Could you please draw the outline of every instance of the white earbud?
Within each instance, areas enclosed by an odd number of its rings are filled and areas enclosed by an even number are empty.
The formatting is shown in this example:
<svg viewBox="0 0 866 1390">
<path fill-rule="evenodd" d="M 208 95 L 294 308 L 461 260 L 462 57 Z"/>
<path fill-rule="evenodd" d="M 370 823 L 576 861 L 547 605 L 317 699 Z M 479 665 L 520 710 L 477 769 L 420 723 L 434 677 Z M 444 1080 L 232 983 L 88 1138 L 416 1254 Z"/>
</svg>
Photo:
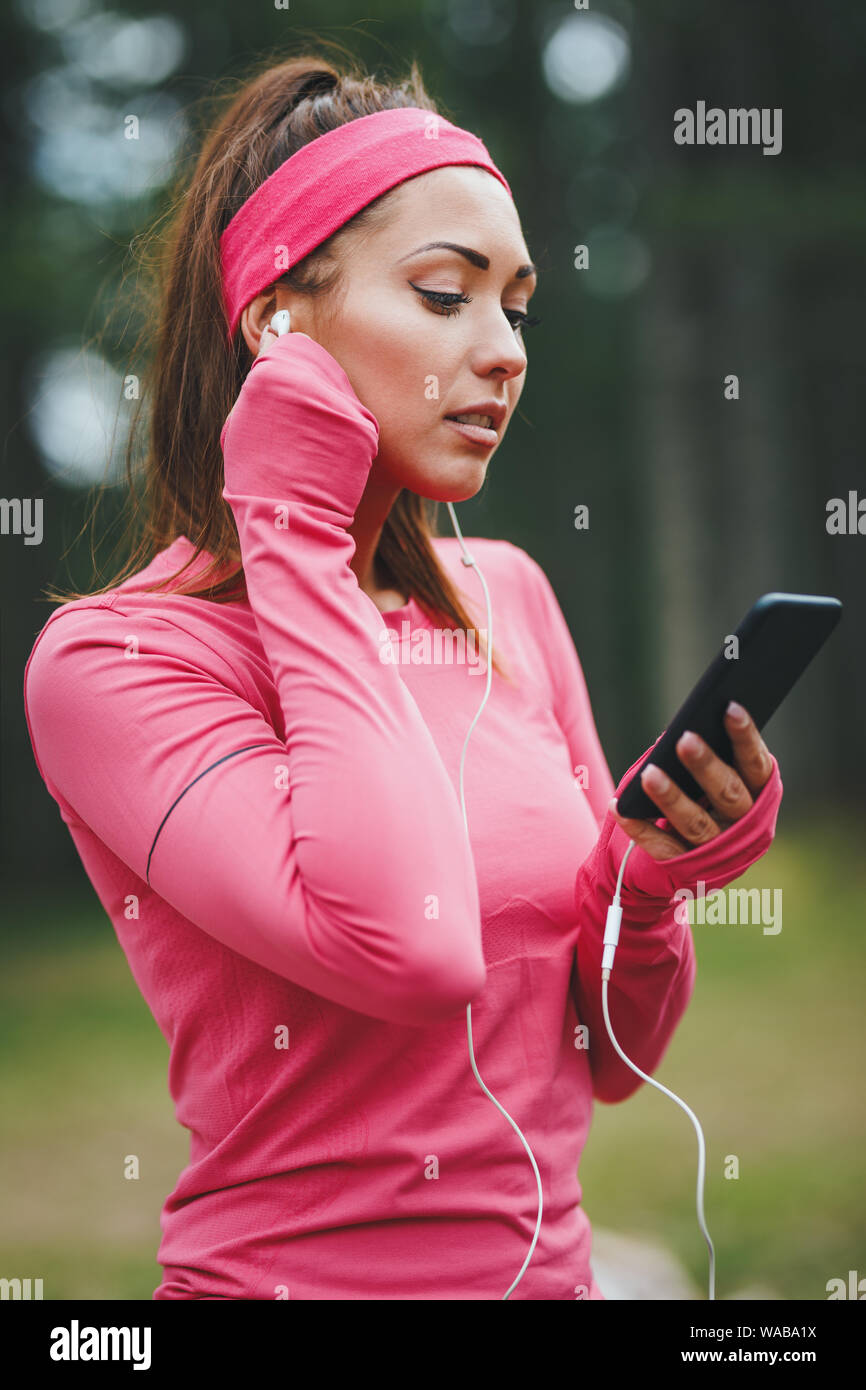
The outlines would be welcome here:
<svg viewBox="0 0 866 1390">
<path fill-rule="evenodd" d="M 290 313 L 288 309 L 283 309 L 276 312 L 270 321 L 269 326 L 276 334 L 278 337 L 290 331 Z"/>
</svg>

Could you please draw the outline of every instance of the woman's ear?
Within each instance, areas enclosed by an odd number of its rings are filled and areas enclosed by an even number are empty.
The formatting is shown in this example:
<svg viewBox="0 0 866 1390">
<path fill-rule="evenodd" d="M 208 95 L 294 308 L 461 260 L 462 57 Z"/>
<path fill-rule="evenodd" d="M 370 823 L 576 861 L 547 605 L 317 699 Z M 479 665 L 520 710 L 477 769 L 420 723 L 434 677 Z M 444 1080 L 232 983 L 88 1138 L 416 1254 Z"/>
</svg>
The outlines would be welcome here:
<svg viewBox="0 0 866 1390">
<path fill-rule="evenodd" d="M 276 301 L 275 287 L 271 287 L 253 299 L 243 310 L 239 322 L 239 328 L 254 359 L 259 353 L 262 332 L 267 326 L 273 314 L 279 306 Z"/>
<path fill-rule="evenodd" d="M 262 333 L 269 324 L 272 317 L 279 309 L 288 309 L 292 317 L 292 326 L 300 331 L 301 325 L 297 321 L 298 297 L 285 285 L 277 283 L 261 293 L 244 308 L 239 323 L 239 328 L 253 357 L 257 356 L 260 350 Z"/>
</svg>

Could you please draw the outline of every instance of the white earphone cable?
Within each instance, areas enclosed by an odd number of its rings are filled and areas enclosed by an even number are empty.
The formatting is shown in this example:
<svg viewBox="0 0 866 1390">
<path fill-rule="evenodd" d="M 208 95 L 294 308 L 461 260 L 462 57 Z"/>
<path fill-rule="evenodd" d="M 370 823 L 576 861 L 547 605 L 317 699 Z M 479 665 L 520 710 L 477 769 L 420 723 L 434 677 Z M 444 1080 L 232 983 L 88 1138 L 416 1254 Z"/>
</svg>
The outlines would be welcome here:
<svg viewBox="0 0 866 1390">
<path fill-rule="evenodd" d="M 700 1123 L 691 1108 L 673 1092 L 637 1067 L 621 1048 L 613 1032 L 608 1009 L 608 987 L 622 919 L 621 892 L 626 863 L 637 842 L 632 840 L 622 858 L 613 901 L 608 909 L 603 944 L 602 971 L 602 1004 L 604 1020 L 610 1039 L 619 1057 L 643 1080 L 677 1103 L 688 1115 L 694 1125 L 698 1142 L 698 1162 L 696 1203 L 698 1224 L 707 1244 L 709 1253 L 709 1300 L 715 1300 L 715 1254 L 713 1244 L 706 1226 L 704 1214 L 704 1189 L 706 1158 L 704 1137 Z"/>
<path fill-rule="evenodd" d="M 448 501 L 447 506 L 451 515 L 452 523 L 462 551 L 462 561 L 464 565 L 475 569 L 481 582 L 485 597 L 487 612 L 486 649 L 487 661 L 487 677 L 484 696 L 467 732 L 461 755 L 459 771 L 459 789 L 461 806 L 467 838 L 469 834 L 463 783 L 465 756 L 469 738 L 489 696 L 492 679 L 491 651 L 492 647 L 492 610 L 489 593 L 484 577 L 479 567 L 467 550 L 452 503 Z M 519 1273 L 502 1298 L 506 1301 L 523 1276 L 536 1246 L 541 1226 L 543 1207 L 543 1191 L 538 1167 L 530 1146 L 516 1123 L 486 1086 L 478 1071 L 473 1048 L 471 1013 L 471 1004 L 467 1004 L 466 1014 L 470 1060 L 473 1072 L 483 1091 L 508 1121 L 525 1147 L 534 1171 L 538 1188 L 538 1213 L 535 1231 L 530 1247 Z"/>
</svg>

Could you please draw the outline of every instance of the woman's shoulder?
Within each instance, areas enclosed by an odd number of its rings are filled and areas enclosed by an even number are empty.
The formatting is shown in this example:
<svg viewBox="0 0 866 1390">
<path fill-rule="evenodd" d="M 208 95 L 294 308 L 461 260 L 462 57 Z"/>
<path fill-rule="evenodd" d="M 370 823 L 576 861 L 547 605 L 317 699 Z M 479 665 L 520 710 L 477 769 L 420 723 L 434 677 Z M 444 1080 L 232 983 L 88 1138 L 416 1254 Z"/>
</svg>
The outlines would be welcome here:
<svg viewBox="0 0 866 1390">
<path fill-rule="evenodd" d="M 208 560 L 202 552 L 178 580 L 173 578 L 194 554 L 194 545 L 183 535 L 158 552 L 147 564 L 110 588 L 63 602 L 51 611 L 35 635 L 24 670 L 25 701 L 36 685 L 43 687 L 80 682 L 85 674 L 118 652 L 130 659 L 138 655 L 139 647 L 174 661 L 182 660 L 197 668 L 216 666 L 222 676 L 226 660 L 213 651 L 214 631 L 226 622 L 225 604 L 207 603 L 177 591 L 178 584 L 186 587 Z"/>
<path fill-rule="evenodd" d="M 98 630 L 99 624 L 116 616 L 133 615 L 143 618 L 169 618 L 184 594 L 179 591 L 181 586 L 188 588 L 197 575 L 203 572 L 209 560 L 206 551 L 195 555 L 195 548 L 185 536 L 180 536 L 155 554 L 148 563 L 110 587 L 63 602 L 51 611 L 36 636 L 34 646 L 61 621 L 65 630 Z M 183 568 L 190 561 L 189 568 Z"/>
</svg>

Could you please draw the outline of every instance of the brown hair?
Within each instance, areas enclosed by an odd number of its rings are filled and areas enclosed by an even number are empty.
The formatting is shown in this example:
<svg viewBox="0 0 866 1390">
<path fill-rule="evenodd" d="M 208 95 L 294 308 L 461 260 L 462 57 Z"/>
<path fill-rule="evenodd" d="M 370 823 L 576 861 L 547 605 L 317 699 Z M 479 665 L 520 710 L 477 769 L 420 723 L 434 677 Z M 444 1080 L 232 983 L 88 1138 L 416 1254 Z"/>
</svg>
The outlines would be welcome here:
<svg viewBox="0 0 866 1390">
<path fill-rule="evenodd" d="M 253 359 L 240 331 L 230 346 L 222 294 L 219 237 L 233 214 L 267 177 L 302 146 L 345 122 L 388 108 L 414 106 L 443 114 L 427 93 L 415 60 L 406 79 L 397 85 L 382 83 L 347 62 L 341 71 L 320 55 L 307 53 L 263 68 L 235 81 L 234 90 L 205 99 L 204 138 L 191 178 L 177 175 L 161 247 L 151 262 L 143 299 L 143 326 L 133 349 L 133 362 L 145 361 L 151 389 L 139 392 L 125 453 L 128 522 L 120 543 L 132 552 L 103 587 L 86 592 L 47 587 L 48 599 L 63 602 L 106 592 L 142 569 L 179 535 L 187 535 L 195 550 L 184 566 L 166 579 L 148 586 L 225 603 L 247 597 L 235 519 L 221 494 L 224 480 L 219 434 Z M 389 584 L 411 595 L 432 618 L 481 638 L 432 547 L 439 505 L 403 488 L 395 500 L 381 534 L 376 559 Z M 316 295 L 331 292 L 342 278 L 342 267 L 333 252 L 355 229 L 375 227 L 387 214 L 387 193 L 363 209 L 319 247 L 277 279 L 299 293 Z M 149 429 L 143 467 L 135 467 L 136 436 L 147 400 Z M 197 579 L 173 584 L 203 551 L 214 557 Z M 161 218 L 157 218 L 143 242 L 157 241 Z M 493 654 L 492 667 L 508 678 Z"/>
</svg>

